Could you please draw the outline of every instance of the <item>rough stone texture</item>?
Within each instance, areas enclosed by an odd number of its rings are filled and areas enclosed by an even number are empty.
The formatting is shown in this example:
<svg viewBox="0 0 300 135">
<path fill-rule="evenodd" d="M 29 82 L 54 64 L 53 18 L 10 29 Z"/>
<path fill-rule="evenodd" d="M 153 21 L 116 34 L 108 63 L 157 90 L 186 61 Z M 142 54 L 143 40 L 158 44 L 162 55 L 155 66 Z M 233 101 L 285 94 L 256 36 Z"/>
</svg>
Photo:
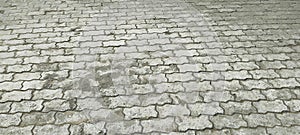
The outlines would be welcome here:
<svg viewBox="0 0 300 135">
<path fill-rule="evenodd" d="M 64 134 L 69 134 L 69 133 L 68 129 L 69 125 L 63 125 L 59 126 L 51 125 L 46 125 L 42 126 L 37 126 L 33 129 L 33 133 L 39 135 L 44 135 L 59 134 L 66 135 Z"/>
<path fill-rule="evenodd" d="M 246 127 L 247 125 L 247 124 L 245 120 L 243 120 L 242 115 L 235 114 L 235 115 L 228 116 L 226 115 L 222 115 L 214 116 L 210 118 L 211 120 L 214 124 L 215 128 L 219 129 L 226 128 L 235 128 Z"/>
<path fill-rule="evenodd" d="M 300 134 L 300 129 L 299 131 L 300 127 L 299 126 L 283 127 L 277 126 L 273 128 L 267 128 L 267 132 L 270 134 L 275 135 L 290 134 Z"/>
<path fill-rule="evenodd" d="M 246 114 L 255 113 L 256 111 L 256 109 L 252 106 L 251 102 L 247 101 L 243 101 L 245 102 L 235 102 L 221 103 L 222 108 L 224 108 L 225 112 L 225 114 L 227 114 L 231 115 L 235 113 Z"/>
<path fill-rule="evenodd" d="M 20 121 L 21 123 L 21 119 L 20 116 L 21 118 L 21 113 L 17 113 L 15 114 L 1 114 L 0 116 L 0 120 L 2 121 L 0 126 L 3 127 L 13 126 L 14 124 L 14 126 L 19 125 Z"/>
<path fill-rule="evenodd" d="M 31 130 L 33 129 L 33 126 L 27 126 L 25 127 L 12 127 L 4 128 L 0 128 L 0 133 L 6 135 L 26 135 L 31 134 Z"/>
<path fill-rule="evenodd" d="M 287 126 L 296 125 L 300 122 L 300 118 L 299 120 L 300 117 L 299 113 L 284 113 L 280 114 L 276 114 L 277 118 L 281 121 L 282 124 Z"/>
<path fill-rule="evenodd" d="M 293 100 L 289 101 L 285 101 L 286 105 L 290 108 L 290 111 L 295 112 L 300 111 L 300 100 Z"/>
<path fill-rule="evenodd" d="M 271 112 L 280 112 L 284 111 L 288 109 L 281 100 L 276 100 L 274 101 L 261 101 L 255 102 L 253 103 L 256 108 L 257 108 L 258 112 L 262 113 Z"/>
<path fill-rule="evenodd" d="M 17 112 L 26 112 L 37 111 L 41 111 L 43 107 L 42 102 L 44 101 L 40 100 L 36 100 L 38 101 L 26 101 L 16 102 L 12 103 L 10 112 L 14 113 Z"/>
<path fill-rule="evenodd" d="M 142 130 L 142 128 L 140 124 L 139 124 L 140 122 L 136 120 L 131 120 L 133 121 L 120 121 L 112 123 L 107 123 L 106 128 L 108 130 L 108 134 L 131 134 L 137 132 L 141 132 Z"/>
<path fill-rule="evenodd" d="M 218 102 L 213 102 L 209 103 L 202 103 L 190 104 L 189 107 L 191 111 L 191 115 L 197 116 L 202 115 L 210 115 L 221 114 L 223 113 L 223 109 L 220 106 Z"/>
<path fill-rule="evenodd" d="M 24 114 L 23 115 L 21 119 L 22 119 L 21 125 L 38 125 L 49 124 L 54 123 L 55 119 L 54 117 L 55 113 L 55 112 L 44 113 L 38 112 L 32 112 L 34 113 Z"/>
<path fill-rule="evenodd" d="M 202 115 L 203 116 L 196 117 L 192 117 L 188 116 L 180 117 L 176 118 L 176 122 L 178 125 L 179 132 L 180 131 L 185 131 L 189 129 L 201 130 L 206 128 L 210 128 L 212 127 L 212 123 L 209 121 L 208 116 Z"/>
<path fill-rule="evenodd" d="M 255 114 L 245 115 L 244 118 L 248 123 L 248 126 L 251 127 L 264 126 L 269 127 L 273 127 L 277 125 L 280 125 L 281 124 L 279 120 L 276 118 L 274 114 L 268 113 L 266 114 Z"/>
<path fill-rule="evenodd" d="M 177 127 L 176 122 L 175 124 L 174 118 L 168 117 L 170 118 L 160 119 L 146 120 L 141 122 L 141 125 L 144 127 L 143 132 L 147 133 L 148 132 L 154 132 L 152 131 L 161 132 L 169 132 L 176 131 Z"/>
<path fill-rule="evenodd" d="M 264 128 L 258 127 L 253 129 L 249 128 L 242 128 L 234 130 L 231 131 L 232 135 L 242 135 L 240 134 L 245 135 L 268 135 L 268 134 Z"/>
<path fill-rule="evenodd" d="M 165 105 L 163 106 L 158 106 L 157 109 L 159 116 L 160 117 L 165 118 L 163 117 L 172 116 L 185 116 L 190 114 L 190 111 L 188 109 L 186 105 Z"/>
<path fill-rule="evenodd" d="M 124 109 L 125 119 L 132 119 L 136 118 L 147 119 L 153 117 L 157 117 L 157 113 L 154 106 L 150 106 L 146 107 L 138 107 L 126 108 Z"/>
<path fill-rule="evenodd" d="M 300 36 L 299 0 L 177 0 L 1 0 L 0 8 L 0 134 L 14 135 L 19 134 L 40 134 L 44 135 L 69 134 L 73 135 L 90 134 L 167 134 L 174 135 L 211 134 L 215 135 L 248 134 L 268 134 L 293 135 L 299 134 L 300 88 Z"/>
</svg>

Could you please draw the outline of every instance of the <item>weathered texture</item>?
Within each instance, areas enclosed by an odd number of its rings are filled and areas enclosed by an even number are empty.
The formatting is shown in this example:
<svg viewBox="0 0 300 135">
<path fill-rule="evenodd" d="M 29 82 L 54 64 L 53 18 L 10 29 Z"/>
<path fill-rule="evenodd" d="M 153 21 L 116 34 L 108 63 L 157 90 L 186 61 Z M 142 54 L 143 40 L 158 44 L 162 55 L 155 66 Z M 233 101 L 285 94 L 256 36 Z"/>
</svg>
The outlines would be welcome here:
<svg viewBox="0 0 300 135">
<path fill-rule="evenodd" d="M 54 135 L 109 134 L 160 134 L 183 135 L 200 134 L 218 135 L 263 134 L 294 135 L 299 134 L 300 112 L 300 0 L 295 0 L 0 0 L 0 134 L 11 135 L 28 134 Z"/>
</svg>

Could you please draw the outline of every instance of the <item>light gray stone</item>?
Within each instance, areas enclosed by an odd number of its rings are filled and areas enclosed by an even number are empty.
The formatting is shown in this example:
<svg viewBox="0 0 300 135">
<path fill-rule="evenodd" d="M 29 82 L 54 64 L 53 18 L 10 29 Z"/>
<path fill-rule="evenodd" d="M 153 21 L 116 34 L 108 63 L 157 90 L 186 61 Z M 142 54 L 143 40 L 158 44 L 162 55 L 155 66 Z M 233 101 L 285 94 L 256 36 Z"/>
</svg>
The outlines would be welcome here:
<svg viewBox="0 0 300 135">
<path fill-rule="evenodd" d="M 191 115 L 194 116 L 205 115 L 209 115 L 222 114 L 224 112 L 222 108 L 220 106 L 218 102 L 213 102 L 209 103 L 203 103 L 189 104 L 188 106 L 191 111 Z"/>
<path fill-rule="evenodd" d="M 43 107 L 42 102 L 43 104 L 43 100 L 38 100 L 34 101 L 28 101 L 14 102 L 12 103 L 10 112 L 14 113 L 17 112 L 26 112 L 37 111 L 41 111 Z"/>
<path fill-rule="evenodd" d="M 51 135 L 56 134 L 65 135 L 69 134 L 69 133 L 68 129 L 69 125 L 45 125 L 41 126 L 37 126 L 33 129 L 33 133 L 37 135 Z"/>
<path fill-rule="evenodd" d="M 158 114 L 155 109 L 155 106 L 149 106 L 147 107 L 139 107 L 125 108 L 123 112 L 124 112 L 125 116 L 126 117 L 124 118 L 129 120 L 137 118 L 142 119 L 148 119 L 152 117 L 157 117 Z"/>
<path fill-rule="evenodd" d="M 208 116 L 202 115 L 201 116 L 195 117 L 187 116 L 177 117 L 175 120 L 178 125 L 178 130 L 181 131 L 187 131 L 189 129 L 202 130 L 207 128 L 211 128 L 212 127 L 212 123 L 209 121 Z"/>
<path fill-rule="evenodd" d="M 143 126 L 143 132 L 145 132 L 145 133 L 157 131 L 158 132 L 171 132 L 176 130 L 177 128 L 176 124 L 174 120 L 174 118 L 168 117 L 169 118 L 161 119 L 154 119 L 141 121 L 141 125 Z"/>
<path fill-rule="evenodd" d="M 215 128 L 217 129 L 228 128 L 235 128 L 246 127 L 247 125 L 246 121 L 243 120 L 242 115 L 234 114 L 236 115 L 230 115 L 232 116 L 226 115 L 219 115 L 211 117 L 210 119 L 213 123 Z"/>
<path fill-rule="evenodd" d="M 262 101 L 254 102 L 253 104 L 257 109 L 259 113 L 274 112 L 280 112 L 288 110 L 287 106 L 284 105 L 283 101 L 279 100 L 274 100 L 276 101 Z"/>
<path fill-rule="evenodd" d="M 107 134 L 131 134 L 137 132 L 141 132 L 142 130 L 142 128 L 140 124 L 138 123 L 141 123 L 137 120 L 132 120 L 130 121 L 120 121 L 111 123 L 107 123 L 106 126 L 105 126 L 107 130 Z"/>
<path fill-rule="evenodd" d="M 21 115 L 23 114 L 19 113 L 14 113 L 16 114 L 0 114 L 0 122 L 1 120 L 0 126 L 3 127 L 16 126 L 20 124 L 21 120 Z"/>
<path fill-rule="evenodd" d="M 186 116 L 190 114 L 190 112 L 186 106 L 187 105 L 169 105 L 168 104 L 161 106 L 157 106 L 157 109 L 156 110 L 158 111 L 159 117 L 164 118 L 170 116 Z"/>
<path fill-rule="evenodd" d="M 253 127 L 261 126 L 266 127 L 273 127 L 277 125 L 280 125 L 281 124 L 279 120 L 276 118 L 274 114 L 270 113 L 266 114 L 256 114 L 244 115 L 244 119 L 248 122 L 248 126 Z"/>
</svg>

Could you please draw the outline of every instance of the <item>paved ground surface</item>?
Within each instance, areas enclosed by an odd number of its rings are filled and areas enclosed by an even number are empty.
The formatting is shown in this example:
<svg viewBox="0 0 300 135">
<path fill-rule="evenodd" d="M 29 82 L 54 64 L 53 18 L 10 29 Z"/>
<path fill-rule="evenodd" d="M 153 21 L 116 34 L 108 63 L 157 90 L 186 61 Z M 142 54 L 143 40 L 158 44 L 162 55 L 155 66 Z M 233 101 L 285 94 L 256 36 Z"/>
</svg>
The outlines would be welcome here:
<svg viewBox="0 0 300 135">
<path fill-rule="evenodd" d="M 141 0 L 1 0 L 0 5 L 0 135 L 38 134 L 42 135 L 121 134 L 165 134 L 200 135 L 243 134 L 293 135 L 300 134 L 300 0 Z"/>
</svg>

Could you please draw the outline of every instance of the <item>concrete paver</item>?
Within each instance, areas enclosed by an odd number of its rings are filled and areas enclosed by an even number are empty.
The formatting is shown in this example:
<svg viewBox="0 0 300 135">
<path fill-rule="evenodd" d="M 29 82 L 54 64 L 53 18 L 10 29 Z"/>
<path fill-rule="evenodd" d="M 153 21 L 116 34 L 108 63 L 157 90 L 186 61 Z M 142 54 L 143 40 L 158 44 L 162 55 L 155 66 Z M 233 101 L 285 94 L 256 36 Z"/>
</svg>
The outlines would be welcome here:
<svg viewBox="0 0 300 135">
<path fill-rule="evenodd" d="M 210 134 L 276 134 L 282 135 L 299 134 L 300 89 L 300 1 L 292 0 L 251 0 L 231 0 L 227 1 L 211 0 L 5 0 L 0 2 L 0 121 L 0 135 L 35 134 L 59 134 L 63 135 L 98 134 L 193 134 L 201 135 Z"/>
</svg>

